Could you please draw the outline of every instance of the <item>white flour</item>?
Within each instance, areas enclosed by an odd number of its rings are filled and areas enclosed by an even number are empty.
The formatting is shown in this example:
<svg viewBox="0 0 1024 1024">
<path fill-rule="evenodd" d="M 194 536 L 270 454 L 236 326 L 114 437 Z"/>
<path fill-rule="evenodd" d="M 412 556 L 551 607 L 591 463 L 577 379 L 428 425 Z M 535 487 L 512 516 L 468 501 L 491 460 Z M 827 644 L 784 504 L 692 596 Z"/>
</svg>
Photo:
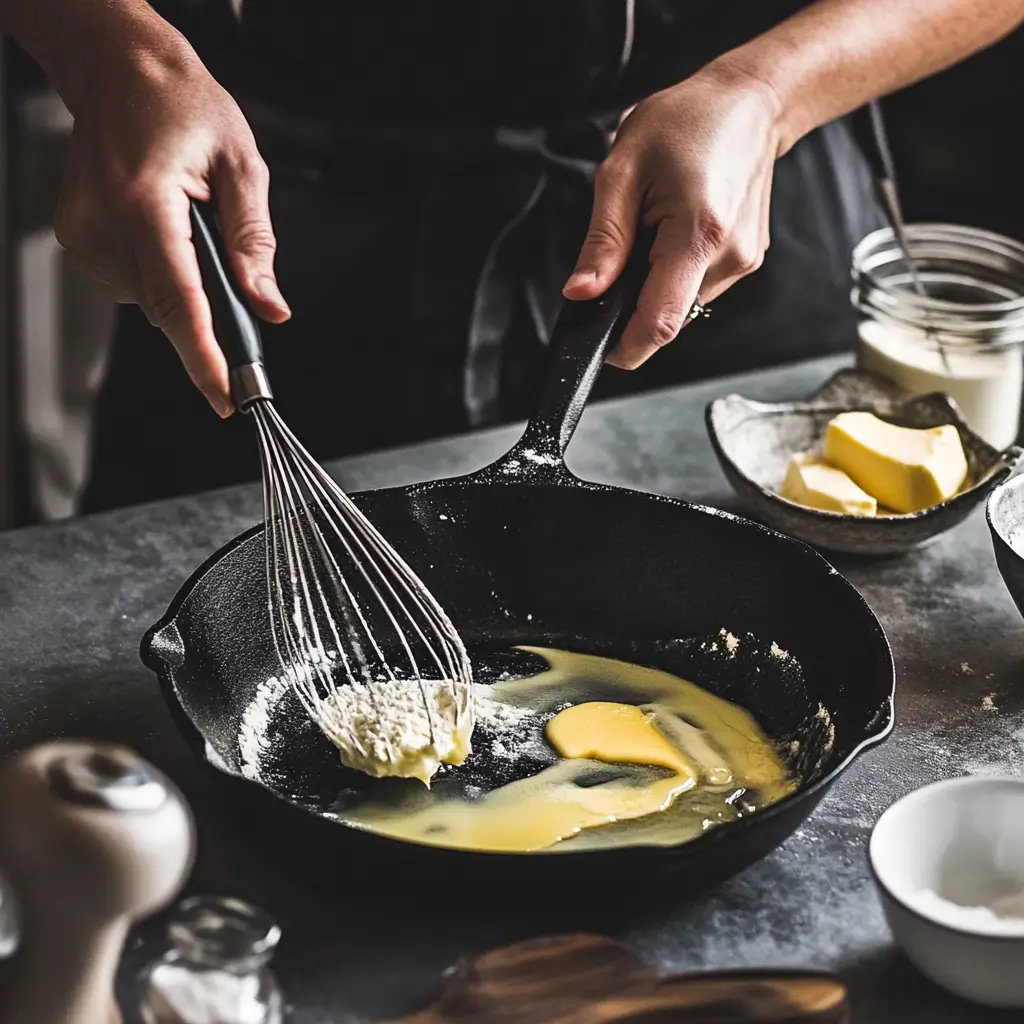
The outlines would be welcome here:
<svg viewBox="0 0 1024 1024">
<path fill-rule="evenodd" d="M 258 780 L 261 774 L 261 762 L 265 753 L 269 751 L 271 743 L 268 733 L 272 712 L 282 697 L 290 688 L 290 684 L 275 677 L 271 677 L 258 685 L 253 699 L 245 709 L 240 723 L 239 734 L 240 768 L 243 777 L 252 780 Z"/>
<path fill-rule="evenodd" d="M 953 927 L 999 935 L 1009 935 L 1024 936 L 1024 892 L 1012 893 L 998 898 L 986 906 L 964 906 L 944 898 L 932 890 L 924 889 L 913 894 L 912 907 L 930 918 Z"/>
<path fill-rule="evenodd" d="M 740 650 L 742 640 L 726 628 L 721 628 L 717 635 L 718 639 L 702 644 L 703 648 L 715 652 L 721 651 L 731 658 L 735 658 Z M 779 646 L 776 641 L 772 641 L 769 650 L 770 655 L 778 661 L 786 661 L 791 657 L 788 651 Z"/>
<path fill-rule="evenodd" d="M 382 682 L 373 684 L 372 691 L 364 686 L 338 689 L 339 698 L 324 711 L 336 719 L 338 728 L 357 729 L 367 755 L 386 758 L 386 744 L 390 738 L 402 750 L 422 750 L 429 747 L 430 739 L 425 707 L 417 685 L 406 682 L 396 684 Z M 289 681 L 273 677 L 258 685 L 254 697 L 243 714 L 239 732 L 240 768 L 244 777 L 257 780 L 261 773 L 261 762 L 271 746 L 268 731 L 275 706 L 292 687 Z M 495 700 L 491 687 L 478 683 L 475 688 L 475 722 L 493 737 L 491 752 L 494 757 L 513 759 L 518 753 L 516 742 L 533 713 Z M 451 721 L 454 701 L 451 684 L 434 681 L 424 681 L 427 702 L 438 721 Z M 343 751 L 345 763 L 353 750 L 350 742 Z M 377 701 L 381 713 L 379 719 L 370 697 Z M 353 761 L 360 758 L 359 750 L 354 751 Z"/>
<path fill-rule="evenodd" d="M 218 970 L 196 971 L 171 963 L 158 964 L 150 976 L 140 1013 L 145 1024 L 278 1024 L 281 1019 L 281 1000 L 276 988 L 270 992 L 269 1002 L 261 988 L 261 978 L 256 974 L 238 975 Z"/>
<path fill-rule="evenodd" d="M 740 639 L 723 627 L 719 630 L 718 637 L 721 639 L 702 643 L 702 648 L 707 649 L 713 652 L 724 651 L 731 658 L 735 657 L 741 643 Z"/>
<path fill-rule="evenodd" d="M 476 723 L 493 737 L 490 743 L 489 752 L 493 758 L 509 761 L 518 757 L 529 738 L 528 724 L 534 716 L 530 710 L 502 703 L 493 698 L 491 687 L 481 684 L 476 685 Z"/>
<path fill-rule="evenodd" d="M 384 677 L 372 681 L 325 687 L 322 671 L 309 664 L 297 672 L 290 667 L 280 678 L 273 677 L 260 684 L 242 719 L 239 735 L 242 774 L 249 779 L 260 775 L 259 763 L 268 746 L 267 732 L 273 709 L 287 690 L 295 691 L 322 732 L 336 745 L 344 765 L 377 777 L 390 776 L 417 777 L 427 784 L 442 762 L 459 763 L 466 754 L 473 725 L 468 686 L 455 687 L 449 680 L 397 680 Z M 328 651 L 327 660 L 332 663 L 337 656 Z"/>
<path fill-rule="evenodd" d="M 481 684 L 476 685 L 476 723 L 491 732 L 498 733 L 504 732 L 522 723 L 531 716 L 530 710 L 502 703 L 495 699 L 491 687 Z"/>
<path fill-rule="evenodd" d="M 412 776 L 428 782 L 442 762 L 460 761 L 465 754 L 473 724 L 469 713 L 459 713 L 458 693 L 450 680 L 386 680 L 338 686 L 327 697 L 318 699 L 313 705 L 319 726 L 338 748 L 344 764 L 374 776 Z"/>
</svg>

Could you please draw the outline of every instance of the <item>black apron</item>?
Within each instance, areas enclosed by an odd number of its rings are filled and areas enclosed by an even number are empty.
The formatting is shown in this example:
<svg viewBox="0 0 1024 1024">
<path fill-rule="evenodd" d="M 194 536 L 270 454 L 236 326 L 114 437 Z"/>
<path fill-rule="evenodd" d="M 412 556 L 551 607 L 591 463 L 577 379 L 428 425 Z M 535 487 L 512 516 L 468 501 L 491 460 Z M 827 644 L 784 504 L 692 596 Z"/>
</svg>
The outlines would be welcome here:
<svg viewBox="0 0 1024 1024">
<path fill-rule="evenodd" d="M 574 263 L 590 212 L 592 178 L 619 110 L 763 30 L 800 5 L 799 0 L 637 1 L 630 26 L 628 0 L 518 0 L 514 3 L 398 2 L 358 5 L 292 0 L 244 0 L 240 26 L 220 0 L 178 1 L 167 12 L 193 40 L 210 68 L 242 102 L 272 173 L 271 205 L 279 243 L 277 275 L 295 315 L 290 323 L 264 330 L 268 367 L 282 415 L 321 460 L 524 417 L 535 404 L 562 286 Z M 774 176 L 770 248 L 762 268 L 716 301 L 713 311 L 637 372 L 605 371 L 597 394 L 614 395 L 840 351 L 852 343 L 854 322 L 849 300 L 849 259 L 854 242 L 881 223 L 867 168 L 848 128 L 842 121 L 811 134 L 780 161 Z M 94 511 L 258 478 L 255 439 L 244 416 L 220 424 L 181 372 L 171 348 L 134 307 L 123 307 L 95 426 L 95 466 L 82 511 Z"/>
</svg>

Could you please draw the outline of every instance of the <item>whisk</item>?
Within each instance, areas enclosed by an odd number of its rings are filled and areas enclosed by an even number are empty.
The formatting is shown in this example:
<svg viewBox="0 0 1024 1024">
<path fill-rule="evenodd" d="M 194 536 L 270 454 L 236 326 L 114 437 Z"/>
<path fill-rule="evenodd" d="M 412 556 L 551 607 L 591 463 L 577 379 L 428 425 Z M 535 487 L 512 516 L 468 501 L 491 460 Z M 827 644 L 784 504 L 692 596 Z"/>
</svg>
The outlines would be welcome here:
<svg viewBox="0 0 1024 1024">
<path fill-rule="evenodd" d="M 928 297 L 907 237 L 896 178 L 895 165 L 890 148 L 880 103 L 876 100 L 859 109 L 853 114 L 853 128 L 871 168 L 878 194 L 898 248 L 909 273 L 913 290 L 920 299 Z M 946 348 L 941 338 L 930 323 L 930 318 L 925 310 L 925 334 L 936 347 L 944 370 L 947 374 L 952 372 Z"/>
<path fill-rule="evenodd" d="M 263 481 L 267 588 L 270 626 L 282 673 L 317 726 L 338 747 L 343 763 L 372 775 L 417 776 L 427 784 L 441 763 L 459 763 L 468 753 L 475 711 L 471 663 L 463 641 L 446 613 L 421 580 L 329 474 L 309 454 L 278 413 L 266 373 L 259 328 L 231 274 L 213 217 L 202 204 L 191 204 L 193 238 L 216 335 L 228 361 L 233 398 L 239 411 L 251 414 L 257 429 Z"/>
</svg>

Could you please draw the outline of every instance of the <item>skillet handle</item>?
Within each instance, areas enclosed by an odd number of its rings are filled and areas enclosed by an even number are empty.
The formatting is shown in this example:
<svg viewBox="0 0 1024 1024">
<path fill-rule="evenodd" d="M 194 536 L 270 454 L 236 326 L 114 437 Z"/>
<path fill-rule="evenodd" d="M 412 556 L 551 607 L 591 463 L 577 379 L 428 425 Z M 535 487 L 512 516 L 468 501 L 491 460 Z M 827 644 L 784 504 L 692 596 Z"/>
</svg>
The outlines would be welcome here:
<svg viewBox="0 0 1024 1024">
<path fill-rule="evenodd" d="M 618 334 L 617 330 L 626 305 L 622 288 L 615 288 L 599 299 L 580 302 L 566 301 L 561 311 L 552 336 L 552 360 L 538 410 L 530 420 L 520 445 L 562 461 L 605 360 Z"/>
<path fill-rule="evenodd" d="M 505 455 L 480 472 L 480 476 L 491 478 L 527 473 L 533 478 L 565 479 L 569 475 L 565 463 L 565 454 L 608 353 L 613 348 L 633 311 L 648 270 L 653 231 L 641 226 L 626 268 L 604 295 L 594 300 L 564 302 L 552 335 L 550 364 L 539 406 L 516 445 Z"/>
</svg>

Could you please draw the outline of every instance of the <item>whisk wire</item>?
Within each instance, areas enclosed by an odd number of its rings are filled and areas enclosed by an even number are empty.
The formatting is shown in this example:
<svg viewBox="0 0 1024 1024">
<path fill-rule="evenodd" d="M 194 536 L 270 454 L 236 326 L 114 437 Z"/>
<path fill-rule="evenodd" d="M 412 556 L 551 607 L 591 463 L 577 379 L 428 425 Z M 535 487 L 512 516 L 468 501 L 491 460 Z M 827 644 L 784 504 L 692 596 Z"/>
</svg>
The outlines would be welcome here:
<svg viewBox="0 0 1024 1024">
<path fill-rule="evenodd" d="M 340 569 L 318 531 L 303 532 L 299 527 L 299 517 L 309 518 L 312 513 L 300 487 L 296 486 L 284 446 L 257 410 L 256 416 L 266 452 L 268 472 L 265 477 L 265 497 L 268 490 L 268 570 L 271 598 L 271 624 L 280 660 L 291 669 L 294 687 L 309 714 L 317 721 L 329 707 L 326 700 L 334 686 L 331 665 L 332 659 L 323 642 L 320 619 L 325 618 L 335 640 L 333 652 L 340 659 L 348 679 L 355 679 L 353 668 L 333 615 L 318 616 L 309 582 L 311 575 L 323 608 L 327 608 L 321 572 L 306 573 L 304 564 L 314 564 L 308 538 L 312 534 L 321 550 L 329 579 L 344 581 Z M 369 669 L 355 629 L 350 629 L 347 635 L 358 660 L 365 682 L 369 683 Z M 368 753 L 358 737 L 354 733 L 350 740 L 365 757 Z M 349 608 L 338 602 L 337 609 L 349 621 Z M 375 712 L 380 714 L 371 690 L 369 696 Z M 281 571 L 280 559 L 282 550 L 285 558 L 285 572 Z M 281 580 L 289 581 L 290 591 L 286 593 Z M 388 756 L 394 756 L 388 743 Z"/>
<path fill-rule="evenodd" d="M 452 622 L 422 582 L 337 483 L 307 452 L 268 400 L 252 405 L 260 443 L 267 536 L 266 564 L 272 633 L 279 660 L 290 668 L 296 693 L 313 719 L 328 733 L 346 727 L 341 710 L 331 698 L 337 690 L 339 671 L 350 686 L 362 681 L 374 712 L 380 719 L 381 713 L 372 682 L 416 683 L 431 743 L 436 745 L 441 729 L 436 702 L 429 697 L 423 668 L 436 672 L 436 685 L 450 685 L 456 728 L 469 716 L 472 726 L 472 671 L 465 648 Z M 357 734 L 346 737 L 364 757 L 367 753 Z M 388 758 L 395 757 L 390 738 L 381 730 Z M 378 638 L 382 625 L 394 648 L 394 652 Z M 403 673 L 395 671 L 395 655 L 404 656 Z M 330 650 L 325 642 L 328 633 L 334 645 Z"/>
<path fill-rule="evenodd" d="M 296 471 L 317 504 L 323 522 L 327 524 L 368 586 L 393 627 L 411 667 L 413 676 L 422 684 L 422 673 L 405 630 L 398 621 L 393 608 L 404 608 L 409 619 L 409 625 L 443 678 L 455 679 L 469 668 L 468 663 L 459 664 L 454 654 L 463 647 L 456 630 L 440 606 L 412 571 L 390 547 L 376 528 L 366 519 L 332 477 L 313 460 L 297 460 Z M 393 680 L 395 675 L 361 612 L 357 601 L 338 571 L 348 598 L 357 611 L 376 654 Z M 443 661 L 422 627 L 420 619 L 409 615 L 402 600 L 410 601 L 430 628 L 445 655 Z M 267 414 L 275 419 L 278 430 L 292 445 L 301 450 L 301 445 L 273 407 L 268 407 Z M 339 506 L 348 516 L 342 521 L 331 513 Z M 383 567 L 391 568 L 391 578 L 386 574 Z"/>
</svg>

